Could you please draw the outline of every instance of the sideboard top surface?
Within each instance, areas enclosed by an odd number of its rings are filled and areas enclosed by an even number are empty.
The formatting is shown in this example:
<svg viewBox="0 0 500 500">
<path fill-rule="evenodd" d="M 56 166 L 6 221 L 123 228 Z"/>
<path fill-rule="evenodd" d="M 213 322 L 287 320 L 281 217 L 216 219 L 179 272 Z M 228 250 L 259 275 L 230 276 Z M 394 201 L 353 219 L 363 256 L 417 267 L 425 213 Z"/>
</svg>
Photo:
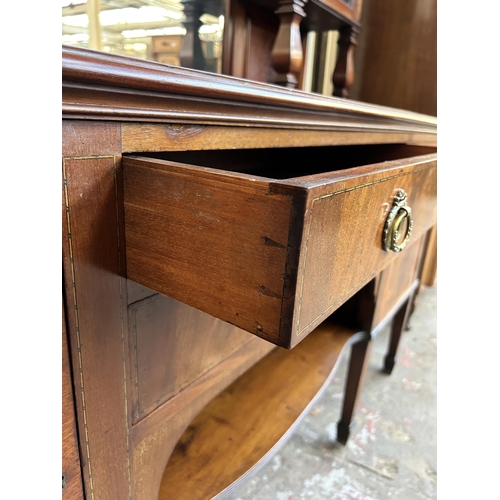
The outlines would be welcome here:
<svg viewBox="0 0 500 500">
<path fill-rule="evenodd" d="M 359 134 L 382 133 L 424 134 L 429 142 L 435 142 L 437 118 L 412 112 L 339 98 L 326 96 L 233 77 L 167 65 L 160 63 L 86 49 L 62 46 L 62 89 L 63 119 L 114 120 L 141 123 L 171 123 L 246 127 L 355 132 Z"/>
</svg>

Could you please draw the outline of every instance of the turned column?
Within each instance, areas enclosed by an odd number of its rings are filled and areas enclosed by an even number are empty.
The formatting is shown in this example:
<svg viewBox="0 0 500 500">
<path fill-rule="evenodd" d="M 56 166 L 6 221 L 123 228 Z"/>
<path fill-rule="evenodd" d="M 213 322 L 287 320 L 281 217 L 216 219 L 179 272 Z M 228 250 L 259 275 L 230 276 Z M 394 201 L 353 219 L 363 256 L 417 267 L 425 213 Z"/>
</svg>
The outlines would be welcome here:
<svg viewBox="0 0 500 500">
<path fill-rule="evenodd" d="M 203 13 L 203 12 L 199 4 L 185 4 L 184 7 L 185 20 L 183 24 L 186 30 L 186 33 L 183 40 L 183 44 L 180 53 L 180 61 L 182 67 L 203 70 L 205 69 L 205 63 L 198 31 L 201 25 L 200 17 Z"/>
<path fill-rule="evenodd" d="M 303 9 L 307 0 L 280 0 L 278 9 L 274 12 L 280 17 L 280 27 L 272 51 L 272 64 L 277 74 L 275 79 L 275 83 L 291 88 L 296 88 L 298 83 L 299 77 L 303 64 L 303 59 L 302 44 L 300 32 L 300 24 L 302 20 L 306 15 Z"/>
<path fill-rule="evenodd" d="M 355 26 L 351 26 L 347 25 L 339 30 L 338 49 L 338 56 L 337 61 L 333 75 L 333 82 L 334 88 L 333 95 L 341 97 L 348 97 L 348 92 L 354 80 L 354 49 L 357 44 L 357 39 L 359 32 L 359 28 Z"/>
</svg>

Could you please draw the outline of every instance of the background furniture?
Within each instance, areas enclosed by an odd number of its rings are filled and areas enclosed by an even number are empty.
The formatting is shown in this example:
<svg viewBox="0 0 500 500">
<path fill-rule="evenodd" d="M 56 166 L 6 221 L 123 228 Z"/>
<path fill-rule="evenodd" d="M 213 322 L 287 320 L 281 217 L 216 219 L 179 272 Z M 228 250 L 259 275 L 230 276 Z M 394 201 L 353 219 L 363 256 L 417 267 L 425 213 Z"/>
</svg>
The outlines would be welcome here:
<svg viewBox="0 0 500 500">
<path fill-rule="evenodd" d="M 412 0 L 405 2 L 394 0 L 366 0 L 362 14 L 363 29 L 360 34 L 358 47 L 355 54 L 355 65 L 358 76 L 352 87 L 351 97 L 357 100 L 404 109 L 435 116 L 437 111 L 437 0 Z"/>
<path fill-rule="evenodd" d="M 69 398 L 64 416 L 70 450 L 76 447 L 70 436 L 77 434 L 79 453 L 64 462 L 77 471 L 80 456 L 81 476 L 64 469 L 65 498 L 81 498 L 82 483 L 87 498 L 181 498 L 170 481 L 173 466 L 186 472 L 193 462 L 178 459 L 210 445 L 211 420 L 234 429 L 250 429 L 230 438 L 242 444 L 240 459 L 222 445 L 209 470 L 226 471 L 221 483 L 211 482 L 208 495 L 233 487 L 277 448 L 330 378 L 341 354 L 352 353 L 339 431 L 346 438 L 366 367 L 370 329 L 397 316 L 414 289 L 425 240 L 436 216 L 436 121 L 432 117 L 142 61 L 83 49 L 63 48 L 63 130 L 62 195 L 64 306 L 75 410 L 73 415 Z M 408 245 L 401 252 L 384 249 L 383 235 L 400 189 L 408 194 L 406 209 L 397 209 L 391 228 L 397 248 L 406 233 L 410 206 L 414 221 Z M 259 377 L 269 380 L 272 391 L 250 399 L 271 410 L 251 413 L 243 406 L 243 424 L 230 426 L 241 414 L 228 414 L 250 395 L 259 394 Z M 182 490 L 203 498 L 194 479 L 181 484 Z M 365 293 L 375 283 L 377 292 L 367 307 Z M 403 259 L 410 261 L 412 273 L 397 271 Z M 278 405 L 285 393 L 289 405 Z M 288 365 L 297 369 L 292 377 Z"/>
<path fill-rule="evenodd" d="M 304 88 L 307 80 L 329 81 L 328 90 L 315 86 L 319 91 L 346 97 L 354 78 L 353 52 L 359 31 L 362 0 L 160 0 L 88 0 L 82 4 L 71 4 L 63 7 L 63 43 L 137 57 L 190 68 L 236 76 L 258 81 L 278 84 L 292 88 Z M 337 30 L 340 34 L 338 43 L 329 36 Z M 318 76 L 326 71 L 328 75 Z"/>
<path fill-rule="evenodd" d="M 257 81 L 272 82 L 292 88 L 297 88 L 304 77 L 305 64 L 303 47 L 309 32 L 325 33 L 331 30 L 338 30 L 340 34 L 338 41 L 338 54 L 332 56 L 336 57 L 335 72 L 328 77 L 334 81 L 334 95 L 347 97 L 349 88 L 354 80 L 354 61 L 353 56 L 360 27 L 359 23 L 362 6 L 362 0 L 343 1 L 339 0 L 283 0 L 279 1 L 265 0 L 229 0 L 227 14 L 227 31 L 224 41 L 224 73 Z M 316 58 L 316 67 L 323 56 L 320 41 L 318 37 L 318 45 L 312 49 L 312 57 Z"/>
</svg>

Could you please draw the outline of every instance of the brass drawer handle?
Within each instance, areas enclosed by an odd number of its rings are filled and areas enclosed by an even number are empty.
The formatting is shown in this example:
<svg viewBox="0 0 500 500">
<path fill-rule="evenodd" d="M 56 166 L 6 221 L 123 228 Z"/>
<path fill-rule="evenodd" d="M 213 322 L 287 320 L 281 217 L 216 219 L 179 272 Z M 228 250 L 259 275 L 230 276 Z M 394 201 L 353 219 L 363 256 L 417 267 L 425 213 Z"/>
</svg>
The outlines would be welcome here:
<svg viewBox="0 0 500 500">
<path fill-rule="evenodd" d="M 400 189 L 399 188 L 394 199 L 393 204 L 386 221 L 383 232 L 383 246 L 384 250 L 389 251 L 399 252 L 403 250 L 407 244 L 411 234 L 413 222 L 411 215 L 411 208 L 406 204 L 407 196 L 404 190 Z M 404 235 L 401 242 L 401 231 L 406 221 L 406 227 L 404 231 Z"/>
</svg>

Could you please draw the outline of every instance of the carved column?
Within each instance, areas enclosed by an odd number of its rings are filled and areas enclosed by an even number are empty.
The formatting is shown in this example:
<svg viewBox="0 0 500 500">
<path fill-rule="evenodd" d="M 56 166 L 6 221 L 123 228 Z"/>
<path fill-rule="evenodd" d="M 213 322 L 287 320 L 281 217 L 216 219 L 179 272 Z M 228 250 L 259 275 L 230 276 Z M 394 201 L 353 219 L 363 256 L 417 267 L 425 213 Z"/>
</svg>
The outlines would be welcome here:
<svg viewBox="0 0 500 500">
<path fill-rule="evenodd" d="M 303 1 L 299 0 L 280 0 L 278 9 L 274 12 L 280 17 L 280 27 L 273 47 L 272 56 L 272 61 L 273 67 L 277 73 L 275 83 L 288 87 L 293 88 L 297 86 L 298 80 L 303 64 L 303 58 L 302 45 L 300 31 L 300 24 L 302 20 L 306 15 L 303 9 L 307 0 Z"/>
<path fill-rule="evenodd" d="M 341 97 L 348 97 L 348 91 L 354 81 L 354 49 L 357 44 L 357 39 L 359 32 L 359 28 L 355 26 L 346 26 L 339 30 L 338 49 L 338 57 L 333 76 L 333 82 L 334 88 L 333 95 Z"/>
</svg>

